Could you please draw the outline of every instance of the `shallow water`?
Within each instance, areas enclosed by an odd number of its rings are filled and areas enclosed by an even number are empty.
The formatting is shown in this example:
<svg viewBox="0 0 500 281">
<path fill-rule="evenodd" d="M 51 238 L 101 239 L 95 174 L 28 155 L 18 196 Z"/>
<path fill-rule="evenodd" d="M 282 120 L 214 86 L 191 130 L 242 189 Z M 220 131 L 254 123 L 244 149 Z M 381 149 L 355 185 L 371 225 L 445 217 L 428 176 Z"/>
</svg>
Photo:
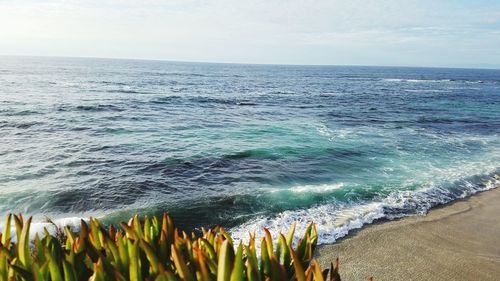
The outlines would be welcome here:
<svg viewBox="0 0 500 281">
<path fill-rule="evenodd" d="M 494 178 L 500 170 L 500 70 L 372 67 L 237 65 L 94 59 L 0 57 L 0 213 L 21 212 L 32 215 L 39 221 L 47 216 L 69 223 L 80 217 L 99 216 L 109 223 L 124 219 L 134 213 L 151 214 L 167 210 L 184 229 L 221 224 L 230 228 L 234 235 L 243 237 L 251 229 L 266 226 L 276 233 L 293 221 L 316 221 L 321 238 L 319 242 L 332 242 L 352 229 L 379 218 L 390 218 L 425 213 L 430 207 L 499 185 Z"/>
</svg>

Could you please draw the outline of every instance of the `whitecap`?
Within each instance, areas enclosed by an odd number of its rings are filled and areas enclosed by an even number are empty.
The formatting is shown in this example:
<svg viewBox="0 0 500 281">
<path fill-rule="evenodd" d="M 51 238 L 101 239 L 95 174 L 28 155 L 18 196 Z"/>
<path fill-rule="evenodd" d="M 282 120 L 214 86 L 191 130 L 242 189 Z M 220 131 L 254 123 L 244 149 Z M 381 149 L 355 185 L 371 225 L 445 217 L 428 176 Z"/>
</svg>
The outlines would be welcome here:
<svg viewBox="0 0 500 281">
<path fill-rule="evenodd" d="M 344 185 L 344 183 L 337 183 L 335 184 L 331 184 L 311 185 L 303 185 L 291 187 L 289 190 L 296 193 L 303 193 L 308 192 L 321 193 L 328 192 L 334 190 L 341 189 Z"/>
</svg>

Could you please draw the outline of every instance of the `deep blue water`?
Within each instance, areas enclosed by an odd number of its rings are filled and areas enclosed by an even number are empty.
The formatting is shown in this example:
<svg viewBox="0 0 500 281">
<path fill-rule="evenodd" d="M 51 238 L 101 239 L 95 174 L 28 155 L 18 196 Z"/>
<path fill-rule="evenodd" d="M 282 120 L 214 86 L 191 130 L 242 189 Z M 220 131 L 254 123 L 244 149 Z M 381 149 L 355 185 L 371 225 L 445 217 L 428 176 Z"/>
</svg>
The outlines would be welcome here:
<svg viewBox="0 0 500 281">
<path fill-rule="evenodd" d="M 210 64 L 123 60 L 55 58 L 0 57 L 0 213 L 23 212 L 41 221 L 45 215 L 68 223 L 79 217 L 98 216 L 111 223 L 126 218 L 134 213 L 151 214 L 167 210 L 183 228 L 221 224 L 229 227 L 235 235 L 246 235 L 248 229 L 265 226 L 276 232 L 293 221 L 303 222 L 313 220 L 317 223 L 322 242 L 331 242 L 351 229 L 380 218 L 390 218 L 425 213 L 430 207 L 497 186 L 500 167 L 500 70 L 377 67 L 321 66 L 286 66 Z"/>
</svg>

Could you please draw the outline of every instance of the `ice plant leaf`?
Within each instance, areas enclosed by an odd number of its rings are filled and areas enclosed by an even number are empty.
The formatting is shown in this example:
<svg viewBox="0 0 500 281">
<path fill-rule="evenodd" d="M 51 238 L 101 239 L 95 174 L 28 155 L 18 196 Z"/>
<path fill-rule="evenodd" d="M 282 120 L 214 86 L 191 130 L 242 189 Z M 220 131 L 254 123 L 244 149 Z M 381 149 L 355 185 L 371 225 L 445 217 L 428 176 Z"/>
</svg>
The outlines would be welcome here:
<svg viewBox="0 0 500 281">
<path fill-rule="evenodd" d="M 15 227 L 16 229 L 16 235 L 17 241 L 20 241 L 20 238 L 23 226 L 22 217 L 21 215 L 17 216 L 18 215 L 13 215 Z"/>
<path fill-rule="evenodd" d="M 128 241 L 128 251 L 130 264 L 129 265 L 129 276 L 131 281 L 141 281 L 142 279 L 140 267 L 139 245 L 139 241 L 135 241 L 135 242 Z"/>
<path fill-rule="evenodd" d="M 288 245 L 292 245 L 295 231 L 296 227 L 296 223 L 293 223 L 287 235 L 286 241 Z"/>
<path fill-rule="evenodd" d="M 2 233 L 0 242 L 6 247 L 8 248 L 7 241 L 10 241 L 11 229 L 11 222 L 12 214 L 8 214 L 6 217 L 5 224 L 5 226 Z"/>
<path fill-rule="evenodd" d="M 141 249 L 143 249 L 150 264 L 152 271 L 153 274 L 156 275 L 162 271 L 164 271 L 163 267 L 153 249 L 145 240 L 140 240 L 140 245 Z"/>
<path fill-rule="evenodd" d="M 313 276 L 315 281 L 325 281 L 323 276 L 323 272 L 322 272 L 320 267 L 317 261 L 318 260 L 314 260 L 312 265 L 311 265 L 313 269 Z"/>
<path fill-rule="evenodd" d="M 22 264 L 25 269 L 31 269 L 32 258 L 30 248 L 30 243 L 29 239 L 31 220 L 32 222 L 32 217 L 29 217 L 27 221 L 23 225 L 20 237 L 18 244 L 18 252 L 19 260 Z"/>
<path fill-rule="evenodd" d="M 268 250 L 267 249 L 267 244 L 264 237 L 263 239 L 262 237 L 261 244 L 261 264 L 260 269 L 262 273 L 266 276 L 270 276 L 271 272 L 271 262 Z"/>
<path fill-rule="evenodd" d="M 244 279 L 244 272 L 243 253 L 243 247 L 241 241 L 238 247 L 235 257 L 235 259 L 233 269 L 231 275 L 231 281 L 243 281 Z"/>
<path fill-rule="evenodd" d="M 62 261 L 62 262 L 64 274 L 64 280 L 67 281 L 77 281 L 77 279 L 75 271 L 71 264 L 65 260 Z"/>
<path fill-rule="evenodd" d="M 188 268 L 183 258 L 179 252 L 175 247 L 173 244 L 171 247 L 172 258 L 176 267 L 178 273 L 182 280 L 189 281 L 193 281 L 195 280 Z"/>
<path fill-rule="evenodd" d="M 51 280 L 56 281 L 63 281 L 63 278 L 61 274 L 60 269 L 58 264 L 50 254 L 49 253 L 47 254 L 48 260 L 48 264 Z"/>
<path fill-rule="evenodd" d="M 306 280 L 306 276 L 303 268 L 301 264 L 301 261 L 297 256 L 295 252 L 291 247 L 289 244 L 289 250 L 291 254 L 295 271 L 295 276 L 297 280 L 298 281 L 304 281 Z"/>
<path fill-rule="evenodd" d="M 217 281 L 229 281 L 230 279 L 231 270 L 230 249 L 231 245 L 229 240 L 224 240 L 222 243 L 219 256 L 218 263 Z"/>
</svg>

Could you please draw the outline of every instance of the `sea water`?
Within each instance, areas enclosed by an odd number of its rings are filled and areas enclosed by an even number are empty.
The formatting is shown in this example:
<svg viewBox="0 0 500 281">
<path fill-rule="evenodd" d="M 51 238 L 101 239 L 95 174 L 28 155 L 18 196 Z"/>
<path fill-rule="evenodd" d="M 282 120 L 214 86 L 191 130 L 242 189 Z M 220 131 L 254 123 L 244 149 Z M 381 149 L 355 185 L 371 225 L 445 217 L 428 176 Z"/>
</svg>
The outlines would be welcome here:
<svg viewBox="0 0 500 281">
<path fill-rule="evenodd" d="M 500 70 L 340 66 L 298 66 L 219 64 L 129 60 L 19 57 L 0 57 L 0 213 L 17 212 L 33 216 L 39 224 L 47 216 L 62 224 L 76 224 L 79 218 L 98 217 L 109 223 L 123 221 L 135 213 L 153 215 L 168 211 L 181 228 L 191 230 L 201 226 L 224 225 L 237 237 L 243 238 L 252 230 L 267 227 L 275 234 L 298 221 L 299 230 L 312 220 L 316 223 L 321 243 L 333 242 L 350 230 L 380 219 L 425 214 L 431 207 L 498 186 L 500 167 Z"/>
</svg>

